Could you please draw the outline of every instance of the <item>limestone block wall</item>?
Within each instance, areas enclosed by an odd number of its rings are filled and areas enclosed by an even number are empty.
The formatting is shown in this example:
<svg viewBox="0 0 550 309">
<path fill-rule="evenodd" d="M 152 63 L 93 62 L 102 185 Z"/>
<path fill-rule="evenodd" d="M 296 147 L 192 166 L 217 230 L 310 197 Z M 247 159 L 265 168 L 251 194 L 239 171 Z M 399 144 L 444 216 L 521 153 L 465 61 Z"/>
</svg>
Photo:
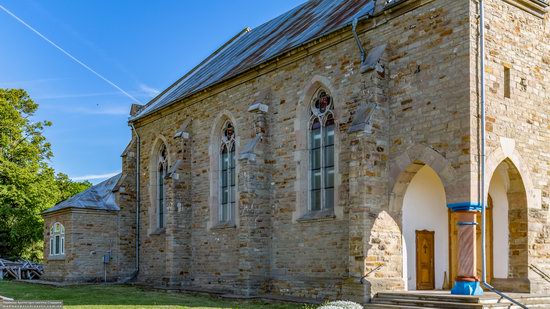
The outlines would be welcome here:
<svg viewBox="0 0 550 309">
<path fill-rule="evenodd" d="M 469 8 L 467 3 L 462 1 L 434 1 L 388 21 L 383 26 L 366 33 L 364 39 L 373 45 L 388 44 L 384 64 L 386 69 L 384 97 L 379 103 L 383 108 L 376 116 L 381 128 L 387 128 L 386 132 L 374 132 L 373 136 L 357 138 L 357 156 L 364 159 L 350 162 L 360 167 L 351 171 L 356 179 L 350 179 L 350 187 L 359 192 L 352 204 L 352 211 L 363 214 L 364 224 L 357 226 L 365 232 L 361 237 L 350 238 L 350 251 L 355 248 L 355 260 L 363 253 L 367 272 L 382 264 L 382 269 L 366 278 L 370 286 L 367 296 L 383 290 L 399 290 L 404 288 L 402 240 L 401 233 L 403 198 L 409 183 L 418 170 L 417 166 L 428 165 L 435 171 L 444 184 L 447 203 L 470 201 L 469 132 L 469 93 L 467 88 L 469 81 Z M 367 79 L 365 91 L 371 93 Z"/>
<path fill-rule="evenodd" d="M 83 210 L 69 209 L 45 216 L 47 230 L 45 236 L 45 262 L 45 279 L 59 281 L 77 281 L 82 282 L 95 281 L 103 281 L 106 269 L 108 281 L 118 281 L 120 253 L 118 247 L 118 220 L 117 213 L 98 210 Z M 58 221 L 65 226 L 65 256 L 49 257 L 49 239 L 48 235 L 50 226 Z M 103 255 L 111 253 L 111 259 L 104 269 Z"/>
<path fill-rule="evenodd" d="M 255 289 L 278 294 L 322 298 L 356 294 L 360 298 L 380 290 L 403 289 L 400 231 L 400 208 L 390 209 L 390 194 L 401 167 L 397 159 L 403 154 L 426 164 L 439 164 L 433 168 L 457 183 L 449 186 L 451 201 L 469 200 L 469 44 L 469 4 L 458 1 L 434 1 L 406 13 L 421 2 L 411 1 L 411 5 L 362 23 L 358 31 L 367 51 L 384 43 L 389 44 L 382 60 L 386 70 L 361 73 L 359 53 L 349 28 L 311 45 L 316 48 L 298 50 L 275 66 L 275 62 L 256 73 L 244 76 L 194 96 L 135 124 L 141 138 L 141 242 L 140 281 L 169 284 L 171 274 L 185 273 L 181 283 L 200 288 L 239 292 L 241 287 L 252 278 L 247 260 L 255 248 L 259 258 L 257 267 L 265 268 L 264 276 L 254 283 Z M 300 220 L 307 206 L 307 180 L 302 172 L 306 147 L 307 110 L 314 91 L 321 86 L 331 94 L 335 104 L 337 159 L 336 189 L 338 197 L 333 218 Z M 220 121 L 232 119 L 237 137 L 237 153 L 256 136 L 254 115 L 246 111 L 260 96 L 269 109 L 266 118 L 269 128 L 266 134 L 264 153 L 252 165 L 245 161 L 238 161 L 238 184 L 242 186 L 235 226 L 215 226 L 211 214 L 215 199 L 209 184 L 216 173 L 211 169 L 212 155 L 217 145 L 214 141 Z M 167 271 L 168 252 L 172 245 L 168 231 L 153 232 L 150 213 L 153 202 L 151 163 L 156 145 L 161 141 L 167 145 L 170 165 L 182 159 L 181 140 L 173 137 L 183 122 L 190 122 L 188 147 L 190 155 L 190 198 L 177 194 L 170 184 L 168 208 L 175 209 L 189 201 L 187 212 L 180 218 L 191 230 L 180 235 L 182 242 L 191 242 L 190 250 L 182 252 L 180 258 L 189 259 L 189 266 Z M 369 102 L 378 103 L 371 133 L 347 133 L 358 107 Z M 358 283 L 362 273 L 381 263 L 386 266 L 363 286 Z M 249 224 L 265 223 L 268 217 L 270 222 L 261 233 L 254 233 Z M 244 189 L 252 176 L 261 181 L 257 189 Z M 412 148 L 422 150 L 406 152 Z"/>
<path fill-rule="evenodd" d="M 68 260 L 64 257 L 57 257 L 53 258 L 49 257 L 50 247 L 50 228 L 57 222 L 61 223 L 65 229 L 65 256 L 67 256 L 69 252 L 67 251 L 68 247 L 69 239 L 68 235 L 71 235 L 73 224 L 70 213 L 65 211 L 66 212 L 55 213 L 44 217 L 44 272 L 44 279 L 54 281 L 64 281 L 70 275 L 69 264 Z"/>
<path fill-rule="evenodd" d="M 118 214 L 63 212 L 46 216 L 46 227 L 59 219 L 69 233 L 66 259 L 46 262 L 47 275 L 56 280 L 76 280 L 76 276 L 93 280 L 98 277 L 97 252 L 111 246 L 114 253 L 108 272 L 120 279 L 131 277 L 136 269 L 136 157 L 140 149 L 139 281 L 157 285 L 181 286 L 251 295 L 267 293 L 314 298 L 346 298 L 364 302 L 378 291 L 403 290 L 402 202 L 409 183 L 423 165 L 430 165 L 444 185 L 446 203 L 477 202 L 478 166 L 479 102 L 477 44 L 477 2 L 448 0 L 428 1 L 410 0 L 358 24 L 359 37 L 367 53 L 381 47 L 379 58 L 374 68 L 362 68 L 357 44 L 348 28 L 312 42 L 240 76 L 203 91 L 135 123 L 141 141 L 138 146 L 136 135 L 122 156 L 123 176 L 117 189 Z M 550 274 L 550 227 L 548 223 L 550 159 L 548 117 L 549 111 L 550 29 L 548 16 L 541 18 L 508 4 L 513 1 L 487 0 L 487 77 L 488 185 L 491 173 L 504 161 L 508 167 L 510 235 L 510 280 L 500 284 L 536 291 L 546 288 L 528 266 L 533 263 Z M 308 171 L 307 131 L 311 98 L 321 86 L 333 97 L 335 117 L 336 201 L 333 214 L 322 217 L 307 217 Z M 223 123 L 229 119 L 234 124 L 236 139 L 238 195 L 234 221 L 220 226 L 216 220 L 219 142 Z M 166 178 L 166 228 L 157 228 L 156 157 L 161 144 L 167 146 L 169 174 Z M 510 98 L 504 98 L 503 66 L 510 68 Z M 251 105 L 258 102 L 267 106 L 267 113 L 248 112 Z M 255 140 L 254 152 L 240 158 L 239 154 Z M 359 277 L 381 266 L 365 279 L 365 284 L 359 284 Z"/>
<path fill-rule="evenodd" d="M 532 264 L 550 273 L 550 228 L 548 210 L 550 203 L 550 129 L 548 125 L 550 114 L 550 19 L 548 12 L 543 18 L 521 9 L 506 1 L 486 0 L 486 50 L 487 134 L 488 138 L 487 145 L 488 165 L 487 184 L 491 179 L 491 174 L 501 162 L 506 161 L 511 180 L 508 196 L 510 203 L 509 222 L 510 240 L 510 255 L 509 278 L 521 280 L 512 281 L 533 292 L 547 291 L 549 287 L 538 275 L 527 267 Z M 510 70 L 509 96 L 506 92 L 505 68 Z M 479 101 L 474 87 L 471 97 L 473 107 L 477 106 Z M 477 12 L 475 1 L 472 1 L 471 19 L 475 19 Z M 479 62 L 473 49 L 471 57 L 474 64 Z M 476 156 L 472 152 L 472 164 L 477 164 Z M 471 66 L 472 82 L 476 66 Z M 478 46 L 472 36 L 473 48 Z"/>
<path fill-rule="evenodd" d="M 115 239 L 119 242 L 120 257 L 118 257 L 119 279 L 124 281 L 132 277 L 136 270 L 136 194 L 135 190 L 136 186 L 136 162 L 137 150 L 135 136 L 124 152 L 121 157 L 122 165 L 122 173 L 123 175 L 115 189 L 115 197 L 120 209 L 118 213 L 118 234 Z"/>
</svg>

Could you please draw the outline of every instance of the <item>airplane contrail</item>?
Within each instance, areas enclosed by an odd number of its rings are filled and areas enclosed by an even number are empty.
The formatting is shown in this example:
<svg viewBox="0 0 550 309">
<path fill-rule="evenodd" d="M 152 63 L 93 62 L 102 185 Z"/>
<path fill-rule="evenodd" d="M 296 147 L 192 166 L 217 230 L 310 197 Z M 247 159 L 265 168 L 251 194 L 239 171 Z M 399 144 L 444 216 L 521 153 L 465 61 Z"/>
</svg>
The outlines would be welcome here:
<svg viewBox="0 0 550 309">
<path fill-rule="evenodd" d="M 81 61 L 59 46 L 24 21 L 7 9 L 4 6 L 0 5 L 0 9 L 2 10 L 39 36 L 51 45 L 63 53 L 77 63 L 101 79 L 110 85 L 115 88 L 129 98 L 139 103 L 142 103 L 127 92 L 125 91 L 113 82 L 106 78 Z"/>
</svg>

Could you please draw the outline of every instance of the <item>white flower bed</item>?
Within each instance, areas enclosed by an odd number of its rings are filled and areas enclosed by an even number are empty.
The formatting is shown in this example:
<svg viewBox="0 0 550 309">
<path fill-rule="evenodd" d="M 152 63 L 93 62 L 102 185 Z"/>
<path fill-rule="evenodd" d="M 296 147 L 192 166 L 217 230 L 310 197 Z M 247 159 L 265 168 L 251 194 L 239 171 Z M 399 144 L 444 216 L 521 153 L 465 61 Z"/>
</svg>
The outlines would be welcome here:
<svg viewBox="0 0 550 309">
<path fill-rule="evenodd" d="M 331 301 L 333 302 L 329 302 L 322 306 L 317 309 L 363 309 L 363 306 L 357 303 L 349 301 Z"/>
</svg>

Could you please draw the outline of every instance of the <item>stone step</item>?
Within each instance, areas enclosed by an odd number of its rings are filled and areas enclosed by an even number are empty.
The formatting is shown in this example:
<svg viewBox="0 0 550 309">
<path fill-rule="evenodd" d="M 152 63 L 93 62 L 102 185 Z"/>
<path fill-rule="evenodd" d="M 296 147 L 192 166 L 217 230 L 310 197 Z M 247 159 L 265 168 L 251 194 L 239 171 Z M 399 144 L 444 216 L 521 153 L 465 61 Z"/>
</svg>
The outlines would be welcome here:
<svg viewBox="0 0 550 309">
<path fill-rule="evenodd" d="M 364 305 L 364 308 L 371 308 L 375 309 L 378 308 L 382 309 L 387 308 L 391 308 L 414 309 L 432 309 L 435 307 L 412 306 L 398 305 L 384 304 L 374 303 L 371 303 Z M 515 309 L 522 309 L 519 307 L 514 305 L 504 304 L 490 304 L 486 305 L 482 305 L 484 309 L 494 309 L 498 308 Z M 534 305 L 529 305 L 529 309 L 540 308 L 546 308 L 546 309 L 550 308 L 550 304 L 538 304 Z M 462 307 L 458 304 L 456 305 L 460 306 L 456 308 L 466 308 L 462 306 Z"/>
<path fill-rule="evenodd" d="M 463 303 L 486 304 L 510 304 L 509 301 L 495 294 L 494 296 L 467 296 L 446 294 L 414 293 L 386 292 L 381 292 L 376 295 L 376 298 L 383 299 L 399 299 L 422 300 L 433 301 L 456 302 Z M 550 296 L 537 295 L 529 296 L 523 296 L 511 295 L 521 303 L 530 304 L 550 304 Z"/>
<path fill-rule="evenodd" d="M 435 301 L 425 300 L 403 299 L 393 299 L 385 298 L 387 299 L 378 298 L 374 298 L 372 301 L 373 304 L 385 304 L 390 305 L 405 306 L 415 308 L 421 307 L 434 308 L 448 308 L 452 309 L 457 308 L 463 308 L 480 309 L 484 308 L 484 304 L 476 303 L 461 302 Z M 505 306 L 501 308 L 506 308 Z"/>
<path fill-rule="evenodd" d="M 386 292 L 388 293 L 378 293 L 371 301 L 370 308 L 377 308 L 375 306 L 380 306 L 380 308 L 472 308 L 495 309 L 500 308 L 521 308 L 512 304 L 508 300 L 500 298 L 498 295 L 472 296 L 466 296 L 445 294 L 413 293 Z M 517 300 L 530 308 L 550 308 L 550 296 L 518 296 Z"/>
<path fill-rule="evenodd" d="M 470 303 L 476 303 L 474 304 L 484 303 L 485 299 L 482 299 L 478 296 L 468 296 L 447 294 L 443 295 L 439 294 L 419 293 L 411 293 L 389 292 L 380 292 L 382 293 L 377 293 L 376 298 L 385 299 L 409 299 L 416 300 L 439 301 L 451 302 Z M 496 300 L 493 301 L 496 302 Z"/>
<path fill-rule="evenodd" d="M 375 309 L 380 308 L 380 309 L 387 308 L 393 308 L 412 309 L 432 309 L 434 308 L 424 307 L 420 307 L 416 306 L 410 307 L 412 306 L 395 305 L 383 304 L 378 304 L 371 303 L 364 305 L 364 308 L 371 308 Z"/>
</svg>

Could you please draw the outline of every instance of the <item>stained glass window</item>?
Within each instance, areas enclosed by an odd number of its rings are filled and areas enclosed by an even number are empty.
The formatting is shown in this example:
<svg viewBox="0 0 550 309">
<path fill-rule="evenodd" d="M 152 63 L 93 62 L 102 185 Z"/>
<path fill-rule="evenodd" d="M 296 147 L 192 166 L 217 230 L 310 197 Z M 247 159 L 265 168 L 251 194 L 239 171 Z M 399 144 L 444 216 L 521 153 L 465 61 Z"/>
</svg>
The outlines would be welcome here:
<svg viewBox="0 0 550 309">
<path fill-rule="evenodd" d="M 309 126 L 309 158 L 310 162 L 309 171 L 310 211 L 316 211 L 326 209 L 332 209 L 334 205 L 334 135 L 335 125 L 332 99 L 326 91 L 321 89 L 317 93 L 311 105 L 311 116 Z"/>
<path fill-rule="evenodd" d="M 220 194 L 219 221 L 226 223 L 232 221 L 234 214 L 233 214 L 235 207 L 236 195 L 236 191 L 235 146 L 235 133 L 233 125 L 231 122 L 227 121 L 224 125 L 222 134 L 220 154 Z"/>
</svg>

